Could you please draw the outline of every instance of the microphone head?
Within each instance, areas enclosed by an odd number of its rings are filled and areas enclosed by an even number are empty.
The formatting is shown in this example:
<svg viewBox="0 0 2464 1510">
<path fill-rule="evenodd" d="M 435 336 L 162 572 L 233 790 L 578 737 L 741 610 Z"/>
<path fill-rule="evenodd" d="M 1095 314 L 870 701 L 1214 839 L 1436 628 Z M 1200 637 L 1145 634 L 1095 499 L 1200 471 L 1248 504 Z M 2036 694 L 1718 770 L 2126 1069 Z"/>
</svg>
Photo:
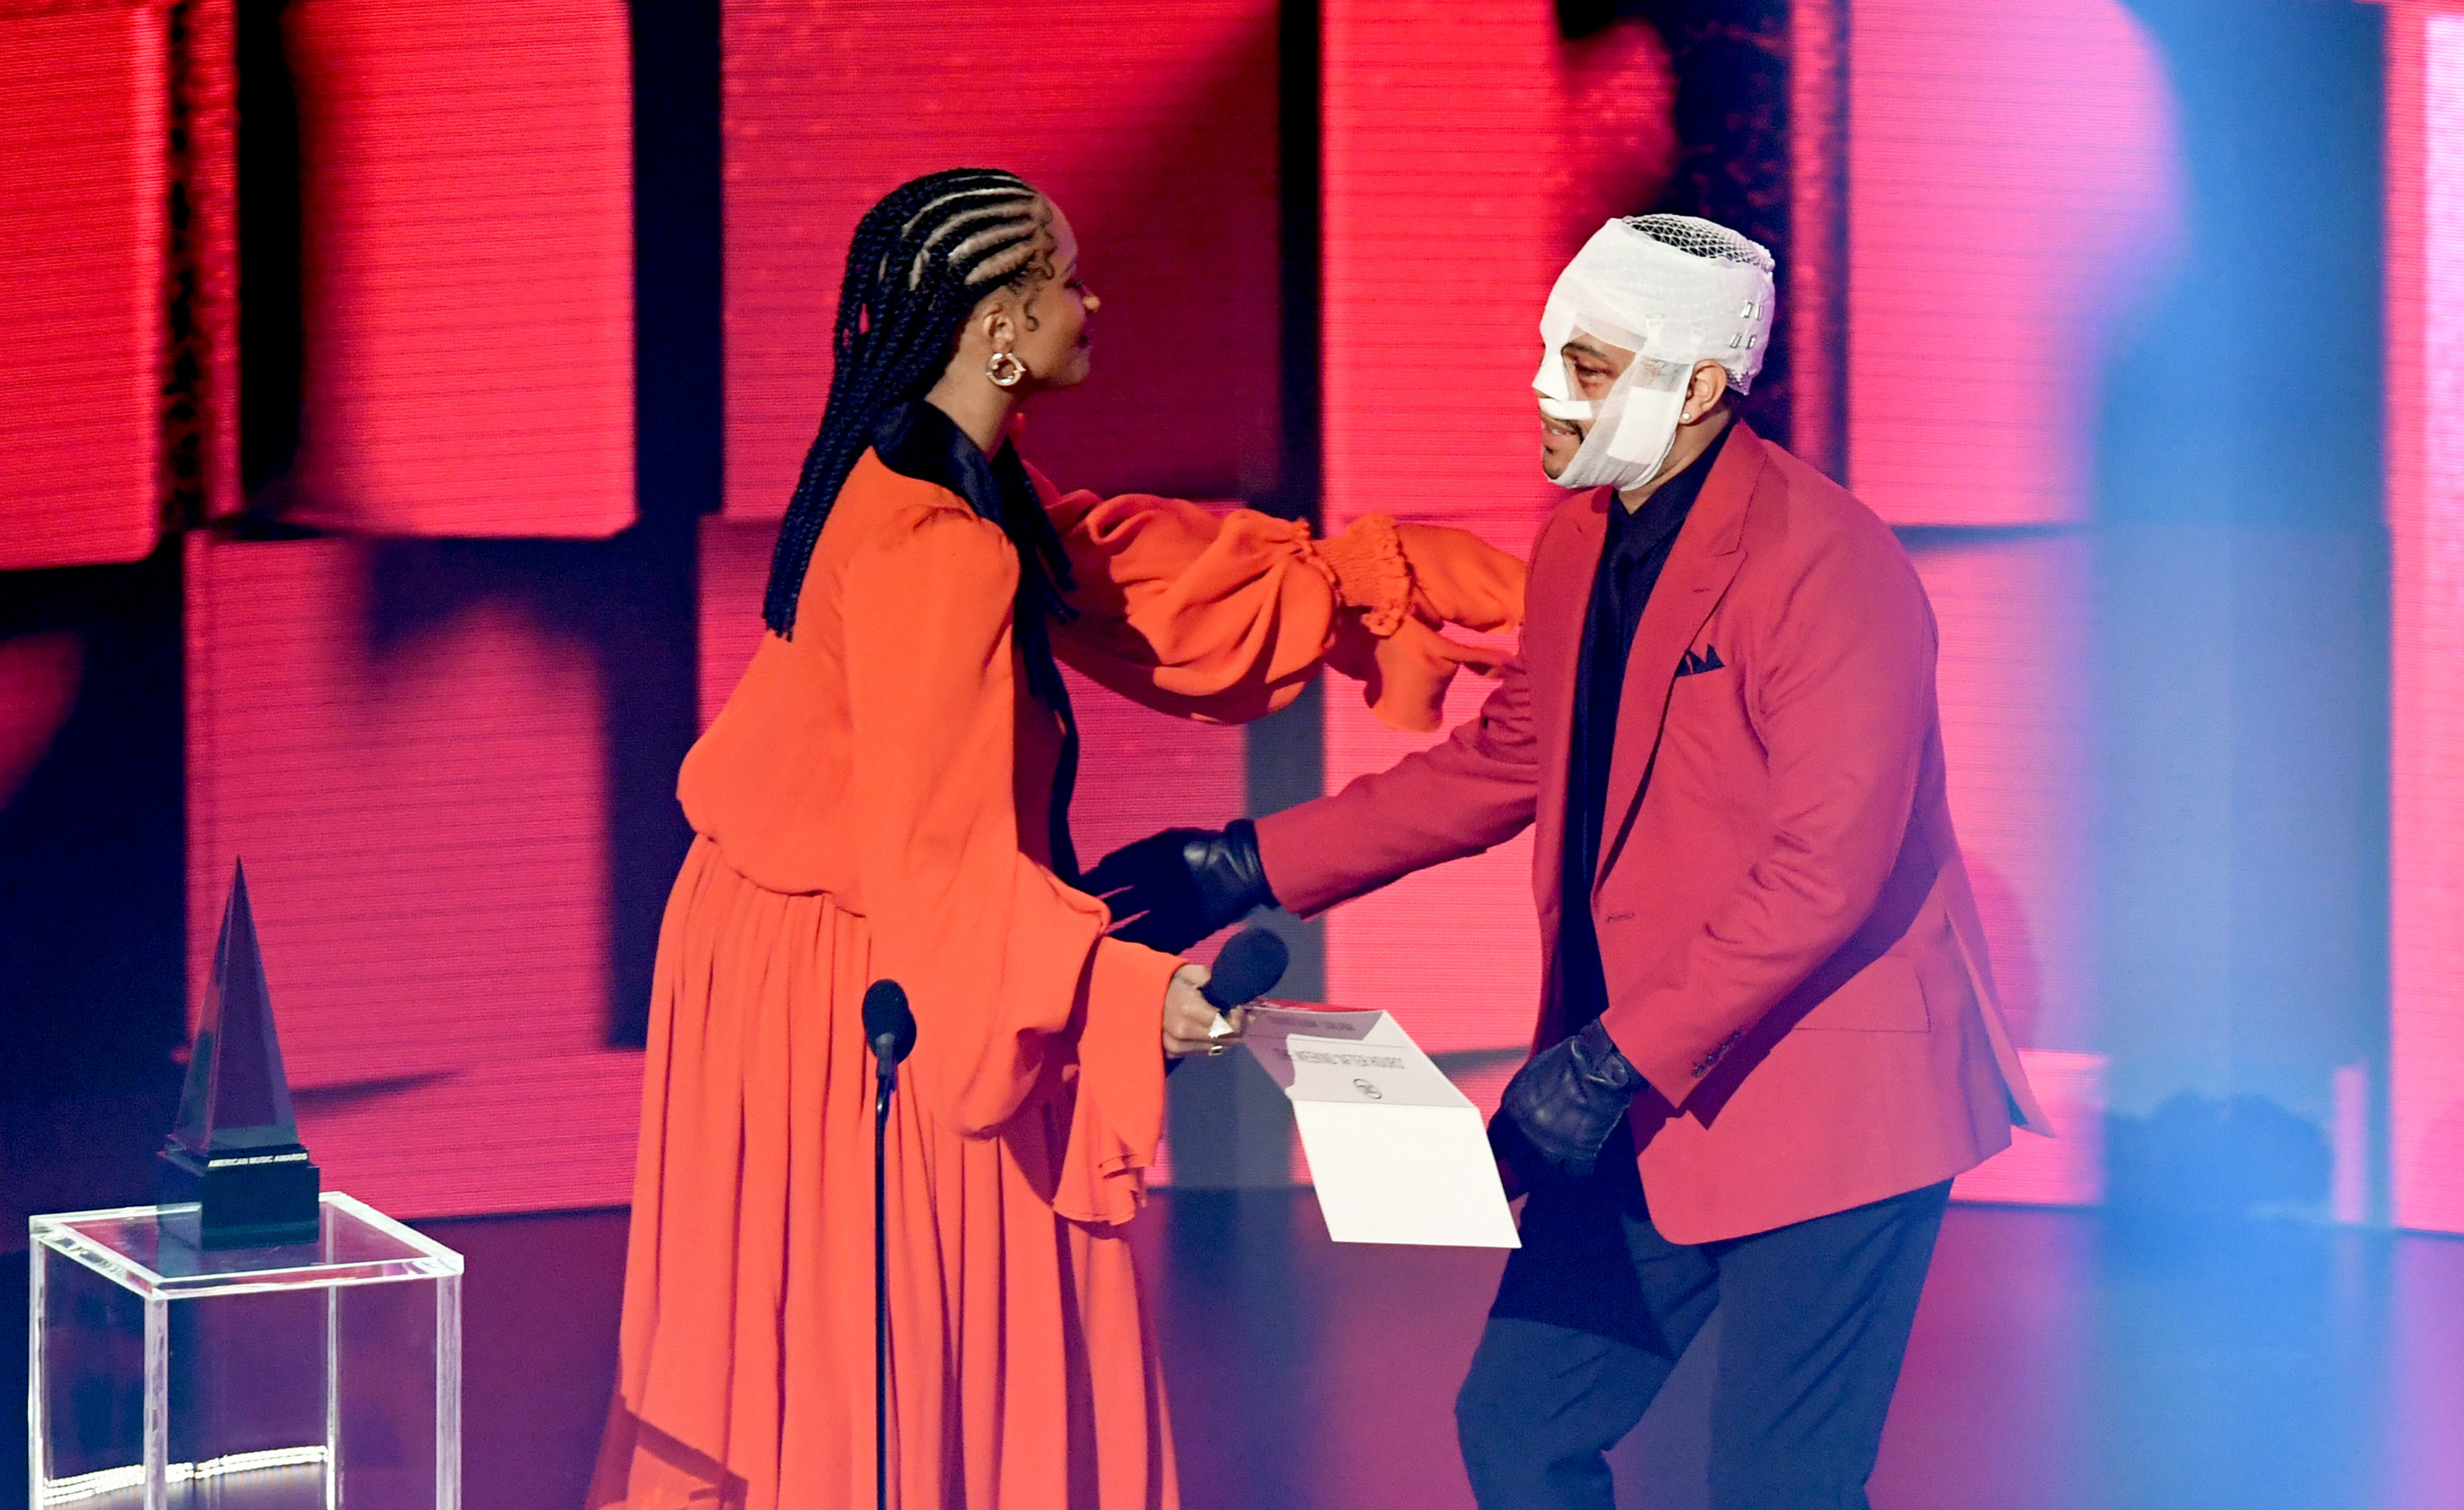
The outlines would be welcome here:
<svg viewBox="0 0 2464 1510">
<path fill-rule="evenodd" d="M 865 1035 L 876 1055 L 883 1055 L 883 1038 L 890 1039 L 886 1058 L 893 1064 L 903 1061 L 914 1046 L 918 1030 L 906 994 L 896 982 L 883 978 L 869 985 L 862 1001 L 862 1017 Z"/>
<path fill-rule="evenodd" d="M 1200 993 L 1219 1010 L 1227 1010 L 1260 997 L 1276 986 L 1289 966 L 1289 950 L 1284 939 L 1268 929 L 1252 926 L 1237 934 L 1224 944 L 1212 966 L 1211 978 Z"/>
</svg>

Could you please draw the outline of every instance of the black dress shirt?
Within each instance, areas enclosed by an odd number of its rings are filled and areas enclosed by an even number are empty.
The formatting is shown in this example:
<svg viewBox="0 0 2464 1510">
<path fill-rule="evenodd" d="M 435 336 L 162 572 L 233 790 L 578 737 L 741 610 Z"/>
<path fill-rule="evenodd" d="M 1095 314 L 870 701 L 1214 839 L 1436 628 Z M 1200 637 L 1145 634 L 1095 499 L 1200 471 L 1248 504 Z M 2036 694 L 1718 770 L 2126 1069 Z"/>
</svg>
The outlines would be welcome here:
<svg viewBox="0 0 2464 1510">
<path fill-rule="evenodd" d="M 876 422 L 871 436 L 876 455 L 892 472 L 946 488 L 966 500 L 979 516 L 1001 526 L 1018 553 L 1021 573 L 1013 613 L 1013 638 L 1021 654 L 1027 691 L 1058 717 L 1064 740 L 1056 766 L 1048 817 L 1048 841 L 1053 874 L 1074 887 L 1081 879 L 1068 816 L 1080 757 L 1080 737 L 1069 697 L 1051 645 L 1050 624 L 1073 617 L 1065 596 L 1074 586 L 1064 546 L 1013 447 L 1005 441 L 989 459 L 951 418 L 931 403 L 917 401 L 891 406 Z"/>
<path fill-rule="evenodd" d="M 1571 1033 L 1600 1015 L 1608 1008 L 1604 971 L 1590 904 L 1591 888 L 1602 852 L 1609 779 L 1626 667 L 1638 626 L 1679 534 L 1733 425 L 1726 426 L 1702 455 L 1661 485 L 1637 509 L 1629 510 L 1615 497 L 1608 502 L 1605 537 L 1582 633 L 1572 731 L 1558 963 L 1564 1028 Z"/>
</svg>

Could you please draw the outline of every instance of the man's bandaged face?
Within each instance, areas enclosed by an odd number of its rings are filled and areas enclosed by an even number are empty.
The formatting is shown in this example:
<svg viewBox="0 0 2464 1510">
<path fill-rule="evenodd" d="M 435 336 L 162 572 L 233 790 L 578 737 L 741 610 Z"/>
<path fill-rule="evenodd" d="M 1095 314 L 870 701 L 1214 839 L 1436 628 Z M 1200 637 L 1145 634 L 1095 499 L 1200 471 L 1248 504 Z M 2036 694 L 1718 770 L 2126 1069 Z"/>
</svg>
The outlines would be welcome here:
<svg viewBox="0 0 2464 1510">
<path fill-rule="evenodd" d="M 1612 344 L 1598 337 L 1578 332 L 1558 349 L 1566 370 L 1568 387 L 1576 399 L 1595 404 L 1606 398 L 1617 379 L 1636 361 L 1637 351 Z M 1551 417 L 1543 411 L 1540 415 L 1543 429 L 1542 462 L 1544 473 L 1551 478 L 1559 477 L 1575 455 L 1589 430 L 1589 422 Z"/>
<path fill-rule="evenodd" d="M 1774 267 L 1766 249 L 1714 223 L 1683 216 L 1657 215 L 1610 220 L 1587 241 L 1552 285 L 1538 321 L 1544 347 L 1532 382 L 1543 416 L 1544 471 L 1560 488 L 1632 487 L 1646 483 L 1668 459 L 1684 418 L 1691 374 L 1705 363 L 1722 366 L 1739 392 L 1749 387 L 1769 327 Z"/>
</svg>

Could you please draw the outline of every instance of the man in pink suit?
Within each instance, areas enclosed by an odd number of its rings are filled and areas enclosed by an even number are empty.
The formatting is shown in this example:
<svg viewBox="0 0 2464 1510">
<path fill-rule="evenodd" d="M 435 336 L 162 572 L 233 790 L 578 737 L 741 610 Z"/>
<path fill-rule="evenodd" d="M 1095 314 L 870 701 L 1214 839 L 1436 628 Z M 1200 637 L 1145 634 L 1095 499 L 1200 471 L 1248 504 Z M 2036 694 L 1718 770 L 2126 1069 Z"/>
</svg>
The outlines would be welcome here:
<svg viewBox="0 0 2464 1510">
<path fill-rule="evenodd" d="M 1173 830 L 1120 851 L 1089 876 L 1139 941 L 1177 948 L 1268 901 L 1309 917 L 1421 868 L 1483 851 L 1536 824 L 1535 889 L 1546 962 L 1533 1055 L 1507 1087 L 1491 1138 L 1528 1197 L 1521 1233 L 1457 1407 L 1462 1444 L 1478 1500 L 1493 1510 L 1612 1505 L 1605 1452 L 1632 1428 L 1714 1305 L 1725 1312 L 1713 1409 L 1712 1503 L 1724 1510 L 1860 1506 L 1952 1178 L 2007 1145 L 2013 1124 L 2048 1132 L 1998 1015 L 1976 909 L 1947 812 L 1935 686 L 1936 629 L 1923 586 L 1891 530 L 1846 491 L 1733 418 L 1728 393 L 1749 386 L 1770 335 L 1774 269 L 1763 247 L 1702 220 L 1661 215 L 1608 222 L 1561 276 L 1543 318 L 1543 470 L 1572 490 L 1534 542 L 1522 648 L 1477 717 L 1440 744 L 1329 797 L 1222 832 Z"/>
</svg>

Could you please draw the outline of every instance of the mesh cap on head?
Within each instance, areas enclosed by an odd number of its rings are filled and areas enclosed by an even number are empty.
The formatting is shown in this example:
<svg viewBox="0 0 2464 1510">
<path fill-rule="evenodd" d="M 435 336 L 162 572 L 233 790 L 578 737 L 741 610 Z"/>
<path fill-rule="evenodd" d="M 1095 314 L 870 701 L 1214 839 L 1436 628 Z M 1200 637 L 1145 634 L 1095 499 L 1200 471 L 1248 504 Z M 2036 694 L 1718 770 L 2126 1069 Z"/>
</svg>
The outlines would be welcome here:
<svg viewBox="0 0 2464 1510">
<path fill-rule="evenodd" d="M 1654 214 L 1608 220 L 1562 272 L 1544 311 L 1541 331 L 1547 346 L 1537 386 L 1546 397 L 1571 398 L 1571 392 L 1554 392 L 1558 349 L 1579 329 L 1667 365 L 1715 361 L 1727 369 L 1732 387 L 1746 392 L 1761 366 L 1772 320 L 1775 263 L 1767 248 L 1716 223 L 1684 215 Z"/>
<path fill-rule="evenodd" d="M 1770 252 L 1760 244 L 1713 222 L 1690 216 L 1663 213 L 1623 218 L 1622 223 L 1659 242 L 1696 256 L 1751 267 L 1768 276 L 1775 273 L 1775 263 Z"/>
</svg>

